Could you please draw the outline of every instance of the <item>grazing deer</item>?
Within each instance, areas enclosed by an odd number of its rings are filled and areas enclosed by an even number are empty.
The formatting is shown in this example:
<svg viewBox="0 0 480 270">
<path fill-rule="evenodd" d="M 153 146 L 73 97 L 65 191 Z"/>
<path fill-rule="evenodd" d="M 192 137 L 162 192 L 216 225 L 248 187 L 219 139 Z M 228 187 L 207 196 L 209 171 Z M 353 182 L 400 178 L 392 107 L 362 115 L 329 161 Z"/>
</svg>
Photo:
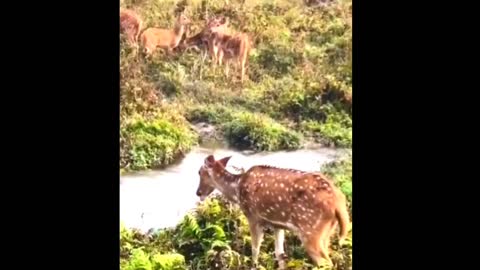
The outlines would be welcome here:
<svg viewBox="0 0 480 270">
<path fill-rule="evenodd" d="M 140 38 L 143 46 L 147 54 L 152 54 L 157 47 L 164 49 L 169 54 L 171 54 L 173 49 L 178 46 L 186 30 L 186 25 L 191 21 L 182 13 L 180 13 L 176 21 L 173 29 L 149 28 L 143 31 Z"/>
<path fill-rule="evenodd" d="M 282 169 L 269 166 L 254 166 L 245 172 L 238 174 L 229 173 L 225 168 L 231 157 L 226 157 L 217 161 L 211 154 L 205 160 L 199 171 L 200 181 L 196 194 L 202 201 L 217 188 L 229 201 L 238 204 L 248 220 L 252 241 L 252 261 L 257 267 L 260 248 L 264 233 L 263 229 L 268 226 L 273 227 L 275 232 L 275 255 L 281 268 L 285 268 L 284 255 L 284 229 L 290 230 L 299 237 L 312 260 L 319 266 L 322 258 L 332 265 L 328 254 L 330 241 L 338 222 L 340 226 L 340 244 L 348 234 L 348 226 L 350 221 L 344 194 L 320 173 L 311 173 L 289 169 Z"/>
<path fill-rule="evenodd" d="M 222 60 L 225 59 L 225 73 L 228 78 L 229 65 L 232 60 L 236 59 L 241 68 L 241 81 L 244 82 L 245 73 L 245 69 L 251 47 L 251 42 L 249 37 L 246 33 L 229 34 L 222 31 L 218 31 L 218 29 L 226 29 L 229 21 L 224 17 L 216 26 L 207 28 L 205 40 L 208 40 L 209 51 L 213 58 L 214 63 L 222 64 Z"/>
<path fill-rule="evenodd" d="M 137 43 L 140 32 L 141 31 L 143 22 L 139 15 L 133 11 L 128 9 L 122 8 L 120 8 L 120 31 L 126 34 L 128 42 L 132 45 Z"/>
</svg>

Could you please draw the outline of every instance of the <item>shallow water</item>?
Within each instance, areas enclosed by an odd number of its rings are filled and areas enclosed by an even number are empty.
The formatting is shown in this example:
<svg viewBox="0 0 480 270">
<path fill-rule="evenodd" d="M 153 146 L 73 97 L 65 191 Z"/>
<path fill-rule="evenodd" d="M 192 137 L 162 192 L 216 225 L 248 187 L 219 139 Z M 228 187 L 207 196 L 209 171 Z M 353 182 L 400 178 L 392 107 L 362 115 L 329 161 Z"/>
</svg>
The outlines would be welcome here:
<svg viewBox="0 0 480 270">
<path fill-rule="evenodd" d="M 313 150 L 299 150 L 287 152 L 262 153 L 252 154 L 224 149 L 217 149 L 197 148 L 192 151 L 178 164 L 163 170 L 142 172 L 122 176 L 120 180 L 120 219 L 127 227 L 136 228 L 145 231 L 151 228 L 162 228 L 175 226 L 189 210 L 195 207 L 200 199 L 195 195 L 199 180 L 198 172 L 207 154 L 214 154 L 215 158 L 219 159 L 226 156 L 232 156 L 229 162 L 229 166 L 242 167 L 246 170 L 252 166 L 262 164 L 308 171 L 318 171 L 323 163 L 332 161 L 340 156 L 344 151 L 325 148 Z M 235 172 L 231 167 L 229 171 Z"/>
</svg>

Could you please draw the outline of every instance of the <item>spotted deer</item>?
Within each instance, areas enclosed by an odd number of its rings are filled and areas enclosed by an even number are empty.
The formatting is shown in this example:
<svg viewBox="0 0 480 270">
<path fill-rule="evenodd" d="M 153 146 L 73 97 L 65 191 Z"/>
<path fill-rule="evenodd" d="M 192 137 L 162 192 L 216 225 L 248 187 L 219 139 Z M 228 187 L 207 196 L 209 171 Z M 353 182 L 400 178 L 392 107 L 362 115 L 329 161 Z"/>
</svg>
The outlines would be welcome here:
<svg viewBox="0 0 480 270">
<path fill-rule="evenodd" d="M 137 44 L 140 32 L 142 28 L 143 22 L 139 15 L 132 10 L 123 8 L 120 8 L 120 31 L 126 35 L 127 39 L 127 40 L 130 44 L 131 45 Z"/>
<path fill-rule="evenodd" d="M 200 32 L 193 36 L 186 39 L 184 43 L 184 48 L 191 48 L 202 49 L 203 53 L 202 62 L 204 62 L 209 53 L 213 57 L 217 55 L 217 54 L 210 50 L 213 48 L 210 45 L 210 34 L 215 32 L 226 33 L 228 32 L 228 23 L 225 17 L 210 18 L 207 22 L 205 26 Z"/>
<path fill-rule="evenodd" d="M 264 165 L 254 166 L 249 169 L 238 174 L 231 174 L 225 168 L 231 156 L 216 161 L 213 155 L 209 155 L 205 160 L 199 171 L 200 181 L 196 194 L 202 201 L 217 188 L 229 201 L 239 205 L 248 220 L 252 242 L 252 259 L 254 266 L 258 266 L 258 258 L 265 227 L 274 227 L 275 239 L 275 255 L 282 270 L 285 266 L 284 241 L 284 230 L 289 230 L 299 237 L 311 259 L 320 267 L 322 257 L 330 264 L 332 264 L 329 254 L 330 239 L 333 234 L 338 223 L 340 227 L 340 244 L 348 234 L 349 217 L 345 196 L 333 183 L 320 173 L 312 173 L 290 169 L 283 169 Z"/>
<path fill-rule="evenodd" d="M 169 54 L 171 54 L 174 48 L 178 46 L 186 30 L 186 26 L 190 21 L 184 13 L 180 13 L 177 17 L 175 24 L 173 29 L 152 28 L 148 28 L 144 30 L 141 34 L 140 39 L 145 52 L 149 55 L 153 53 L 155 49 L 159 47 L 165 50 Z"/>
<path fill-rule="evenodd" d="M 248 35 L 244 33 L 240 33 L 230 34 L 223 31 L 219 31 L 216 29 L 225 29 L 228 25 L 228 21 L 225 17 L 219 24 L 214 27 L 210 27 L 206 32 L 206 40 L 208 40 L 209 52 L 212 56 L 214 63 L 222 64 L 223 59 L 225 59 L 225 73 L 228 78 L 230 61 L 236 60 L 236 64 L 241 66 L 241 81 L 244 82 L 245 70 L 250 50 L 251 50 L 251 41 Z"/>
</svg>

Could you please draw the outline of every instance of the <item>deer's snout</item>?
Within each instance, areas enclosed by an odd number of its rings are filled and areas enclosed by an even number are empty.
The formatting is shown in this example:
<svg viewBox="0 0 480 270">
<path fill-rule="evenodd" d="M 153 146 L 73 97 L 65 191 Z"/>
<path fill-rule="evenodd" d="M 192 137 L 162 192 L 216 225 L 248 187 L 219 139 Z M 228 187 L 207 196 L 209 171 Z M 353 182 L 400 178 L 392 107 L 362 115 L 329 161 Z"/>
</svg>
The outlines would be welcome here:
<svg viewBox="0 0 480 270">
<path fill-rule="evenodd" d="M 202 197 L 202 193 L 200 189 L 199 188 L 196 192 L 196 195 L 200 197 L 201 195 Z"/>
</svg>

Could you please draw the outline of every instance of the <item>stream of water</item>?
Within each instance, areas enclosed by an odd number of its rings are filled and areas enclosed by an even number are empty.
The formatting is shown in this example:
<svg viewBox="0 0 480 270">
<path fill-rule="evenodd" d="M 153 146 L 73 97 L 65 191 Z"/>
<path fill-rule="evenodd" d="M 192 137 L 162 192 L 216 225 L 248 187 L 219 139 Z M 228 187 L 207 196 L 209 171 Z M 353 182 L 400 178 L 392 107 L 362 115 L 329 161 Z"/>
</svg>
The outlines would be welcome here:
<svg viewBox="0 0 480 270">
<path fill-rule="evenodd" d="M 242 167 L 246 170 L 252 166 L 262 164 L 308 171 L 318 171 L 323 163 L 332 161 L 342 155 L 342 150 L 326 148 L 307 150 L 285 151 L 269 153 L 245 154 L 247 153 L 226 149 L 217 149 L 213 150 L 199 147 L 193 150 L 178 164 L 163 170 L 141 172 L 122 176 L 120 180 L 120 220 L 128 227 L 146 231 L 152 228 L 162 228 L 175 226 L 189 210 L 195 207 L 200 199 L 195 195 L 199 180 L 198 171 L 203 163 L 206 156 L 212 153 L 218 159 L 228 156 L 232 156 L 229 162 L 229 166 Z M 229 171 L 236 172 L 228 167 Z"/>
</svg>

